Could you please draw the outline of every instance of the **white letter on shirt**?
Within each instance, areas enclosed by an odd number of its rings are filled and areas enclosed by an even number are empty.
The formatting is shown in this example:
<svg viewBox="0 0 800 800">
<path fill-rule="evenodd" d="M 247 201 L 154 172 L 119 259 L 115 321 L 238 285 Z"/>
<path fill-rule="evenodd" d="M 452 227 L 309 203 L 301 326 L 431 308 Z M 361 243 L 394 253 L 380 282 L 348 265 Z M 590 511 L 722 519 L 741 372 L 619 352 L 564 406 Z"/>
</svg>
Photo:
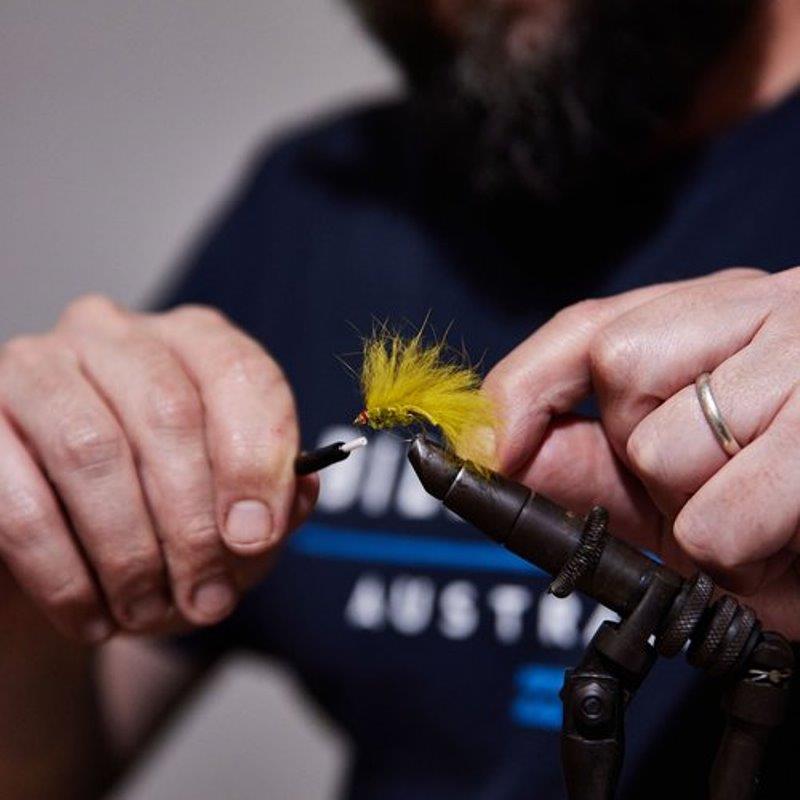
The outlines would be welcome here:
<svg viewBox="0 0 800 800">
<path fill-rule="evenodd" d="M 442 634 L 448 639 L 465 639 L 472 635 L 478 626 L 479 618 L 475 600 L 476 596 L 476 589 L 472 584 L 466 581 L 456 581 L 449 584 L 442 590 L 439 600 L 440 618 L 439 627 Z"/>
<path fill-rule="evenodd" d="M 345 618 L 354 627 L 374 630 L 383 627 L 385 620 L 385 588 L 383 580 L 375 574 L 365 574 L 358 579 L 352 591 L 345 610 Z"/>
<path fill-rule="evenodd" d="M 519 640 L 523 631 L 523 616 L 530 607 L 532 600 L 531 592 L 526 588 L 515 585 L 498 585 L 489 592 L 487 600 L 495 615 L 495 631 L 499 641 L 509 644 Z"/>
<path fill-rule="evenodd" d="M 539 604 L 537 621 L 539 640 L 545 646 L 558 647 L 564 649 L 570 649 L 576 646 L 580 638 L 578 627 L 582 611 L 581 601 L 574 594 L 562 599 L 549 594 L 543 594 Z"/>
<path fill-rule="evenodd" d="M 419 633 L 429 625 L 432 617 L 435 588 L 433 583 L 428 577 L 400 576 L 392 580 L 389 592 L 389 610 L 388 617 L 393 626 L 401 633 L 408 635 L 413 635 Z"/>
</svg>

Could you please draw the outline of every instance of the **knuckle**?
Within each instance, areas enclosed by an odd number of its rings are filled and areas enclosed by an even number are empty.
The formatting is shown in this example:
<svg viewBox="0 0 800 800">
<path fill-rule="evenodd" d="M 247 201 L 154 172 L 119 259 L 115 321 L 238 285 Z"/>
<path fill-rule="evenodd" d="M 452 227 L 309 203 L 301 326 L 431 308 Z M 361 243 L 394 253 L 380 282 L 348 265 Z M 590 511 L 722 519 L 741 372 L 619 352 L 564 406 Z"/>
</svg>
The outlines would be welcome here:
<svg viewBox="0 0 800 800">
<path fill-rule="evenodd" d="M 8 341 L 3 345 L 2 354 L 4 358 L 23 362 L 29 359 L 38 357 L 40 350 L 40 346 L 38 337 L 30 336 L 18 336 Z"/>
<path fill-rule="evenodd" d="M 80 573 L 70 573 L 65 575 L 55 584 L 45 591 L 44 602 L 49 608 L 58 613 L 69 614 L 86 611 L 96 604 L 96 596 L 94 588 L 87 576 Z"/>
<path fill-rule="evenodd" d="M 635 344 L 630 337 L 610 326 L 599 331 L 592 340 L 589 349 L 589 361 L 592 374 L 600 384 L 608 386 L 621 386 L 626 385 L 636 369 L 638 359 Z"/>
<path fill-rule="evenodd" d="M 588 298 L 561 309 L 553 318 L 568 324 L 585 325 L 588 323 L 595 323 L 600 320 L 606 308 L 606 304 L 602 299 L 594 298 Z"/>
<path fill-rule="evenodd" d="M 777 284 L 783 287 L 788 286 L 796 289 L 800 287 L 800 266 L 796 266 L 789 269 L 769 275 L 770 282 Z"/>
<path fill-rule="evenodd" d="M 118 315 L 121 308 L 113 301 L 104 295 L 93 293 L 82 296 L 71 302 L 66 308 L 60 320 L 66 324 L 91 322 L 100 319 Z"/>
<path fill-rule="evenodd" d="M 774 298 L 779 307 L 789 310 L 792 317 L 796 320 L 797 307 L 800 302 L 800 267 L 796 267 L 785 272 L 768 276 L 768 280 L 771 288 L 774 294 Z"/>
<path fill-rule="evenodd" d="M 629 437 L 626 446 L 626 453 L 630 463 L 638 476 L 648 483 L 659 481 L 664 477 L 664 458 L 657 426 L 649 422 L 646 417 L 634 430 Z"/>
<path fill-rule="evenodd" d="M 3 515 L 0 525 L 0 534 L 3 538 L 6 547 L 18 551 L 23 551 L 37 546 L 53 527 L 55 522 L 38 498 L 33 493 L 20 489 L 8 489 L 2 493 Z"/>
<path fill-rule="evenodd" d="M 210 545 L 217 546 L 219 542 L 219 534 L 217 524 L 213 514 L 211 511 L 201 513 L 188 519 L 182 527 L 182 531 L 181 538 L 184 543 L 193 548 L 204 548 Z"/>
<path fill-rule="evenodd" d="M 714 277 L 725 279 L 754 278 L 763 277 L 769 274 L 764 270 L 754 267 L 736 266 L 720 270 L 714 273 Z"/>
<path fill-rule="evenodd" d="M 217 567 L 224 566 L 225 552 L 217 524 L 213 512 L 208 511 L 189 516 L 177 526 L 175 536 L 169 541 L 170 557 L 170 573 L 174 583 L 192 583 L 197 575 L 211 571 L 216 571 Z"/>
<path fill-rule="evenodd" d="M 196 392 L 188 387 L 173 386 L 169 388 L 161 387 L 154 387 L 148 398 L 148 407 L 146 411 L 146 425 L 157 432 L 189 432 L 198 430 L 202 427 L 204 414 L 201 402 Z"/>
<path fill-rule="evenodd" d="M 578 302 L 564 308 L 557 312 L 545 327 L 552 328 L 566 334 L 590 341 L 601 327 L 607 316 L 608 301 L 601 298 L 590 298 Z"/>
<path fill-rule="evenodd" d="M 265 352 L 256 342 L 245 341 L 227 347 L 220 353 L 218 362 L 219 372 L 219 380 L 229 384 L 250 388 L 263 393 L 285 390 L 286 398 L 291 396 L 282 370 Z"/>
<path fill-rule="evenodd" d="M 151 584 L 160 574 L 163 568 L 160 552 L 157 547 L 143 546 L 135 550 L 131 548 L 124 550 L 116 548 L 104 554 L 100 561 L 100 571 L 106 581 L 115 587 L 118 594 L 126 595 L 135 593 L 143 583 Z"/>
<path fill-rule="evenodd" d="M 38 369 L 48 362 L 50 354 L 45 338 L 40 336 L 20 336 L 12 339 L 4 344 L 0 353 L 0 360 L 6 365 L 15 370 L 23 369 L 30 371 Z"/>
<path fill-rule="evenodd" d="M 120 431 L 107 421 L 102 421 L 96 418 L 87 418 L 65 424 L 59 435 L 56 447 L 56 460 L 69 470 L 88 474 L 94 477 L 103 477 L 114 472 L 122 461 L 126 452 L 126 444 Z"/>
<path fill-rule="evenodd" d="M 230 323 L 227 317 L 219 310 L 211 306 L 200 304 L 184 304 L 176 308 L 169 313 L 172 318 L 194 324 L 201 324 L 211 326 L 229 325 Z"/>
<path fill-rule="evenodd" d="M 0 351 L 0 373 L 5 380 L 11 381 L 24 375 L 40 392 L 48 393 L 59 388 L 63 381 L 65 373 L 77 366 L 78 362 L 77 354 L 66 344 L 53 335 L 17 337 L 6 342 Z"/>
</svg>

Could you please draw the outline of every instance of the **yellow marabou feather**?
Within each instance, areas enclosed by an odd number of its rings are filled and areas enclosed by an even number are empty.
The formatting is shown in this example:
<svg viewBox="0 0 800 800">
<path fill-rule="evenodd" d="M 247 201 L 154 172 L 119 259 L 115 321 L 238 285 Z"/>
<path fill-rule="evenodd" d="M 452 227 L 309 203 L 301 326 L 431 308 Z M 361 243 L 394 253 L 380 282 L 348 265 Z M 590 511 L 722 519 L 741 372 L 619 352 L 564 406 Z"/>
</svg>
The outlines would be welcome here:
<svg viewBox="0 0 800 800">
<path fill-rule="evenodd" d="M 462 458 L 471 460 L 480 467 L 492 468 L 494 460 L 494 416 L 490 400 L 481 390 L 481 377 L 474 368 L 453 357 L 444 341 L 424 342 L 422 331 L 409 339 L 380 326 L 364 343 L 360 381 L 365 406 L 356 421 L 376 429 L 404 427 L 417 423 L 439 427 L 446 446 Z"/>
</svg>

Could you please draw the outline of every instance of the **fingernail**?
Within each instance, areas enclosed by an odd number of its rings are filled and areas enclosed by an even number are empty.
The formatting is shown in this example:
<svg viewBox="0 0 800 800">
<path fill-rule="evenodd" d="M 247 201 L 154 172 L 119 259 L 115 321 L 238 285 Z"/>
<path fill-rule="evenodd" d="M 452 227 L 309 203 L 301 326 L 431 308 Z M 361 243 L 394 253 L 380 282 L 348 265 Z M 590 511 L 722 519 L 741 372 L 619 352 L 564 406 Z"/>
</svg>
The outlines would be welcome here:
<svg viewBox="0 0 800 800">
<path fill-rule="evenodd" d="M 244 500 L 235 503 L 231 508 L 228 515 L 226 527 L 227 538 L 229 542 L 235 546 L 250 547 L 267 544 L 272 534 L 272 516 L 269 508 L 263 502 L 255 500 Z"/>
<path fill-rule="evenodd" d="M 130 624 L 138 626 L 143 626 L 155 623 L 161 620 L 166 614 L 168 609 L 168 605 L 165 599 L 158 593 L 149 593 L 133 601 L 127 606 L 126 613 L 126 619 Z"/>
<path fill-rule="evenodd" d="M 84 625 L 83 630 L 84 639 L 91 644 L 97 644 L 109 638 L 113 631 L 113 627 L 109 621 L 104 618 L 100 617 L 90 621 Z"/>
<path fill-rule="evenodd" d="M 195 589 L 192 597 L 194 608 L 204 616 L 209 618 L 223 615 L 233 607 L 236 597 L 234 590 L 230 582 L 221 578 L 217 578 L 202 583 Z"/>
</svg>

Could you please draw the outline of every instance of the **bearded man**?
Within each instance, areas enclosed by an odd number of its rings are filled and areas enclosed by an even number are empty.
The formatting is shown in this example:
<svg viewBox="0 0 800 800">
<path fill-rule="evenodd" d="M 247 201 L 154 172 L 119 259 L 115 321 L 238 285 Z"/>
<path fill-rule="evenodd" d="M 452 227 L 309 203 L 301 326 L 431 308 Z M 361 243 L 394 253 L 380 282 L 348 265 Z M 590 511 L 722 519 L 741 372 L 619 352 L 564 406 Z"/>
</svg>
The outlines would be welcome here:
<svg viewBox="0 0 800 800">
<path fill-rule="evenodd" d="M 48 333 L 9 341 L 0 355 L 0 546 L 5 640 L 0 665 L 7 700 L 0 728 L 2 797 L 99 797 L 187 687 L 224 655 L 242 649 L 284 661 L 353 743 L 354 758 L 342 795 L 352 800 L 553 799 L 563 796 L 558 751 L 560 681 L 606 612 L 585 600 L 547 596 L 547 580 L 482 540 L 425 496 L 404 463 L 402 443 L 388 435 L 325 474 L 319 499 L 316 479 L 295 479 L 291 466 L 299 444 L 338 439 L 357 408 L 354 391 L 332 355 L 354 350 L 348 319 L 363 329 L 376 317 L 449 324 L 494 367 L 486 383 L 502 411 L 498 449 L 502 468 L 578 512 L 600 501 L 611 508 L 614 529 L 691 570 L 700 564 L 729 589 L 749 596 L 766 623 L 797 639 L 800 597 L 797 575 L 800 297 L 800 168 L 800 1 L 787 0 L 352 0 L 356 12 L 406 72 L 407 93 L 397 101 L 348 110 L 269 147 L 236 200 L 197 250 L 158 313 L 137 314 L 96 296 L 77 300 Z M 659 665 L 629 712 L 624 798 L 701 797 L 719 729 L 716 690 L 678 660 Z M 762 797 L 784 797 L 797 735 L 791 719 L 776 736 Z M 738 450 L 721 441 L 702 416 L 693 383 L 705 372 Z"/>
</svg>

